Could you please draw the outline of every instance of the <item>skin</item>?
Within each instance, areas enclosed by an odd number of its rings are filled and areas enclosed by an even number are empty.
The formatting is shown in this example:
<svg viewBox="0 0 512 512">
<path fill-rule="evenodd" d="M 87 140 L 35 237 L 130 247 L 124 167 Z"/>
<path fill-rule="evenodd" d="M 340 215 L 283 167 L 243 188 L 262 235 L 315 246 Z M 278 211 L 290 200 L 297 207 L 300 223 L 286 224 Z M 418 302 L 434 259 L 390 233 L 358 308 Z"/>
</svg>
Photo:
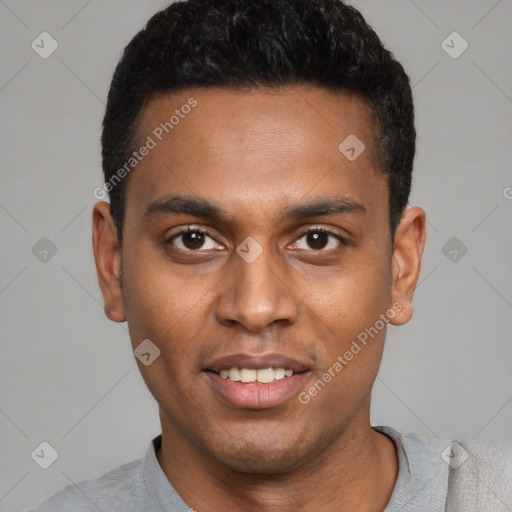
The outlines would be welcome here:
<svg viewBox="0 0 512 512">
<path fill-rule="evenodd" d="M 97 203 L 93 213 L 93 244 L 99 283 L 103 294 L 106 314 L 114 322 L 128 321 L 133 350 L 148 337 L 162 352 L 149 367 L 136 360 L 147 386 L 159 404 L 163 444 L 156 455 L 165 474 L 188 505 L 201 512 L 241 509 L 248 511 L 382 511 L 390 498 L 399 471 L 395 446 L 388 437 L 371 429 L 369 416 L 371 391 L 382 356 L 386 331 L 385 327 L 307 404 L 300 403 L 296 394 L 276 407 L 254 410 L 227 405 L 213 390 L 203 370 L 213 359 L 235 353 L 265 354 L 273 351 L 306 363 L 311 369 L 300 391 L 307 391 L 349 348 L 353 340 L 397 302 L 402 308 L 389 323 L 400 326 L 411 319 L 413 294 L 418 279 L 425 240 L 425 212 L 417 206 L 404 211 L 391 246 L 387 181 L 374 165 L 374 132 L 369 107 L 355 95 L 302 86 L 271 90 L 190 89 L 156 97 L 144 107 L 139 128 L 139 143 L 193 96 L 199 104 L 140 162 L 127 181 L 122 255 L 107 202 Z M 144 214 L 150 203 L 177 194 L 206 200 L 225 210 L 226 217 L 216 221 L 185 214 L 159 213 L 149 217 Z M 315 199 L 329 199 L 342 195 L 364 206 L 364 210 L 297 219 L 283 216 L 287 209 Z M 337 148 L 350 133 L 365 143 L 366 150 L 352 163 Z M 236 253 L 236 248 L 249 235 L 259 243 L 264 252 L 250 265 Z M 188 238 L 168 239 L 187 226 L 206 228 L 212 233 L 197 250 Z M 331 235 L 314 244 L 303 232 L 319 226 L 347 239 L 344 245 Z"/>
</svg>

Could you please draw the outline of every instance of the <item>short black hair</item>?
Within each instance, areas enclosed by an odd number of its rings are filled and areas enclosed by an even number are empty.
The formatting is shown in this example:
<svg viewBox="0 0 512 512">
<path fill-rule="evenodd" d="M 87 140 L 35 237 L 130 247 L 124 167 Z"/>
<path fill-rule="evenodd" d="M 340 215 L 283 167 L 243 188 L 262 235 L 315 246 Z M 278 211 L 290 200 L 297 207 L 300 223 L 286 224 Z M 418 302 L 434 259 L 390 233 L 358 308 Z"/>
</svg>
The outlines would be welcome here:
<svg viewBox="0 0 512 512">
<path fill-rule="evenodd" d="M 386 175 L 389 191 L 389 223 L 392 240 L 410 193 L 416 136 L 412 95 L 409 79 L 402 66 L 386 48 L 359 11 L 339 0 L 188 0 L 175 2 L 154 15 L 126 47 L 114 73 L 108 97 L 102 135 L 102 161 L 106 184 L 132 156 L 137 135 L 138 119 L 144 105 L 156 95 L 193 87 L 255 88 L 311 85 L 335 91 L 354 92 L 372 108 L 378 169 Z M 120 245 L 124 218 L 126 178 L 108 189 L 111 213 L 115 221 Z"/>
</svg>

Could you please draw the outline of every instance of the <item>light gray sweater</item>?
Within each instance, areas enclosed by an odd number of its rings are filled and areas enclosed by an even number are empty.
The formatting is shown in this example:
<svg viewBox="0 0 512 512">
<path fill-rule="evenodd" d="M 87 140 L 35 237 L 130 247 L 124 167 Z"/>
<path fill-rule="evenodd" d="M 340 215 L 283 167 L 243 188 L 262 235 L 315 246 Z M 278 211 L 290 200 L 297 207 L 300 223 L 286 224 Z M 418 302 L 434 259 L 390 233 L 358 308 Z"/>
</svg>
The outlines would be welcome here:
<svg viewBox="0 0 512 512">
<path fill-rule="evenodd" d="M 502 450 L 488 446 L 427 437 L 410 433 L 400 433 L 391 427 L 381 426 L 372 428 L 389 436 L 396 445 L 399 462 L 399 473 L 391 498 L 383 512 L 512 512 L 512 454 L 510 450 Z M 161 436 L 157 436 L 150 444 L 145 457 L 123 465 L 108 472 L 99 478 L 70 485 L 28 512 L 111 512 L 192 512 L 190 508 L 175 491 L 160 467 L 155 452 L 161 441 Z"/>
</svg>

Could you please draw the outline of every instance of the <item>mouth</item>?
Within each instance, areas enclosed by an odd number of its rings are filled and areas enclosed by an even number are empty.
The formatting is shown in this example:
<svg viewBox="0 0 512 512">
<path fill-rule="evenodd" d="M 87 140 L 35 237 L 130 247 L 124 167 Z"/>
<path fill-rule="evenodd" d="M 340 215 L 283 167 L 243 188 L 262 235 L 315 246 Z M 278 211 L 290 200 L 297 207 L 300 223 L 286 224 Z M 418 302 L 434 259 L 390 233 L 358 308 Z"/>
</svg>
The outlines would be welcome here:
<svg viewBox="0 0 512 512">
<path fill-rule="evenodd" d="M 303 370 L 303 372 L 295 372 L 288 368 L 261 368 L 257 369 L 253 368 L 240 368 L 233 366 L 232 368 L 218 371 L 206 370 L 216 374 L 222 379 L 226 379 L 234 382 L 238 382 L 242 384 L 270 384 L 279 380 L 287 378 L 309 370 Z"/>
<path fill-rule="evenodd" d="M 277 407 L 299 391 L 311 369 L 308 365 L 278 354 L 258 355 L 237 354 L 219 359 L 211 363 L 203 370 L 208 379 L 213 391 L 222 401 L 239 408 L 258 409 Z"/>
<path fill-rule="evenodd" d="M 219 374 L 221 378 L 228 379 L 235 382 L 248 383 L 268 384 L 294 375 L 294 370 L 282 368 L 272 368 L 272 367 L 260 369 L 231 367 L 228 371 L 227 369 L 220 370 Z"/>
</svg>

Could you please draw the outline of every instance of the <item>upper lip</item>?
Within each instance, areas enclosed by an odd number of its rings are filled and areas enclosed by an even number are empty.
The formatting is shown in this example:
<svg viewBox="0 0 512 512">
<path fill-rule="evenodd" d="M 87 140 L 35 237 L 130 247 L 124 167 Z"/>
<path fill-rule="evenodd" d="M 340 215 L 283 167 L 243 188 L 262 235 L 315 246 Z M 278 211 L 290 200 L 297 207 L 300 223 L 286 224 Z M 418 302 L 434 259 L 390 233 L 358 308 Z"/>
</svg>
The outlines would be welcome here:
<svg viewBox="0 0 512 512">
<path fill-rule="evenodd" d="M 222 370 L 227 370 L 234 367 L 241 368 L 255 369 L 278 368 L 282 368 L 292 370 L 297 373 L 312 369 L 307 364 L 277 353 L 259 354 L 252 354 L 240 353 L 238 354 L 233 354 L 216 359 L 206 366 L 205 369 L 219 373 Z"/>
</svg>

